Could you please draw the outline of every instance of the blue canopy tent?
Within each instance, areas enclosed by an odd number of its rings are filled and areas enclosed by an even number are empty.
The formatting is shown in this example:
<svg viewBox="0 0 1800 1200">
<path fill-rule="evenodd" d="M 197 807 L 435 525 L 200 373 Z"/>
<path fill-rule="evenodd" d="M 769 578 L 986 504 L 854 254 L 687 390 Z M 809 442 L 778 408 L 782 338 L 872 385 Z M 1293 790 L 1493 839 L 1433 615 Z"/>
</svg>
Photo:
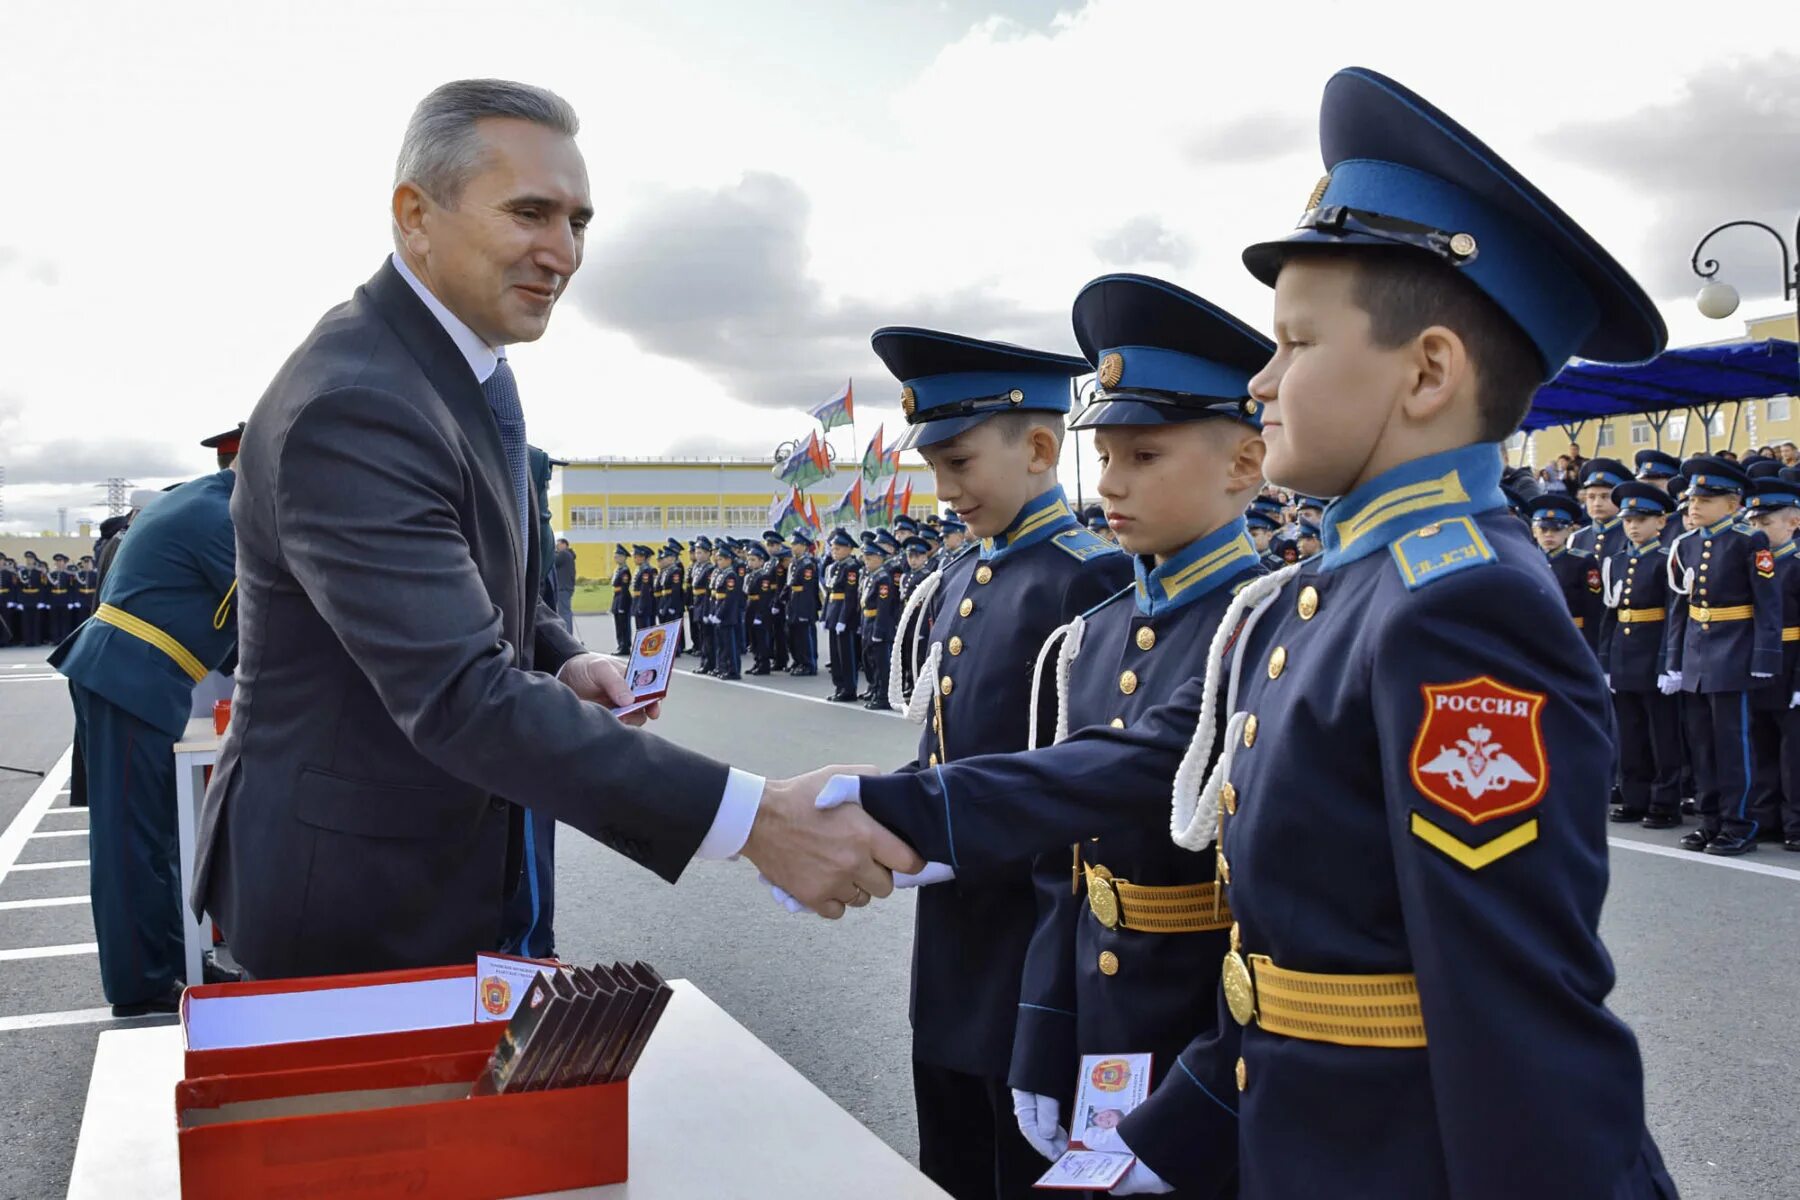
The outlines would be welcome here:
<svg viewBox="0 0 1800 1200">
<path fill-rule="evenodd" d="M 1574 359 L 1538 392 L 1521 428 L 1528 432 L 1560 425 L 1573 441 L 1588 421 L 1624 415 L 1643 416 L 1657 432 L 1659 444 L 1664 423 L 1673 411 L 1695 409 L 1702 415 L 1706 449 L 1712 450 L 1711 420 L 1724 404 L 1800 393 L 1800 362 L 1795 341 L 1773 340 L 1671 349 L 1647 362 L 1626 367 Z"/>
</svg>

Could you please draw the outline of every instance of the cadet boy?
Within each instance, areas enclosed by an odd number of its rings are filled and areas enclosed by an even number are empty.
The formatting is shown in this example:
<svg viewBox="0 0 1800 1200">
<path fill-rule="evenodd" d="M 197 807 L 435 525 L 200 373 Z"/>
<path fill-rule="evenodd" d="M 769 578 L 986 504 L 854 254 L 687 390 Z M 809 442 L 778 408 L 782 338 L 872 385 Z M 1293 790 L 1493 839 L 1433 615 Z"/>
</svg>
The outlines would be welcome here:
<svg viewBox="0 0 1800 1200">
<path fill-rule="evenodd" d="M 1092 725 L 1049 749 L 907 775 L 834 780 L 820 801 L 851 794 L 928 858 L 970 871 L 1109 829 L 1159 808 L 1174 772 L 1176 843 L 1215 851 L 1234 919 L 1222 990 L 1230 1016 L 1218 1037 L 1191 1045 L 1158 1091 L 1196 1089 L 1195 1117 L 1161 1132 L 1154 1104 L 1129 1113 L 1116 1132 L 1160 1178 L 1209 1196 L 1236 1181 L 1241 1200 L 1344 1194 L 1494 1200 L 1539 1196 L 1631 1198 L 1676 1195 L 1643 1122 L 1642 1068 L 1631 1032 L 1603 1004 L 1614 974 L 1596 929 L 1606 884 L 1605 820 L 1595 801 L 1611 783 L 1610 716 L 1599 666 L 1567 624 L 1543 557 L 1503 504 L 1498 443 L 1517 428 L 1536 389 L 1572 355 L 1616 363 L 1654 356 L 1667 338 L 1653 303 L 1597 243 L 1455 121 L 1391 80 L 1355 67 L 1327 84 L 1320 126 L 1328 174 L 1291 238 L 1249 248 L 1245 263 L 1275 290 L 1276 356 L 1249 388 L 1263 404 L 1268 477 L 1285 487 L 1338 496 L 1325 516 L 1323 555 L 1244 588 L 1224 620 L 1246 622 L 1198 680 L 1124 730 Z M 1199 779 L 1218 739 L 1216 717 L 1226 721 L 1218 764 Z M 1185 755 L 1170 746 L 1183 726 L 1194 734 Z"/>
<path fill-rule="evenodd" d="M 770 674 L 769 661 L 771 652 L 769 603 L 774 586 L 770 576 L 769 553 L 762 544 L 753 542 L 745 547 L 748 569 L 744 578 L 745 623 L 748 634 L 748 644 L 753 663 L 748 673 L 753 676 Z"/>
<path fill-rule="evenodd" d="M 1657 683 L 1667 671 L 1664 632 L 1670 598 L 1666 552 L 1660 537 L 1675 504 L 1665 491 L 1645 481 L 1616 485 L 1612 495 L 1625 539 L 1602 565 L 1604 607 L 1598 638 L 1599 659 L 1611 693 L 1617 726 L 1620 770 L 1619 798 L 1608 815 L 1615 822 L 1640 821 L 1645 828 L 1662 829 L 1680 826 L 1679 793 L 1682 753 L 1676 700 L 1661 693 Z"/>
<path fill-rule="evenodd" d="M 928 724 L 914 765 L 930 768 L 970 755 L 1025 749 L 1035 716 L 1028 710 L 1034 683 L 1029 667 L 1046 635 L 1128 583 L 1131 563 L 1116 547 L 1081 526 L 1056 479 L 1072 378 L 1089 372 L 1086 360 L 922 329 L 891 326 L 874 332 L 872 348 L 902 385 L 901 406 L 909 427 L 897 445 L 919 451 L 934 471 L 937 493 L 982 541 L 980 551 L 957 559 L 915 595 L 916 632 L 929 631 L 930 649 L 907 707 Z M 1021 969 L 1036 914 L 1028 862 L 972 880 L 926 889 L 918 899 L 912 983 L 913 1067 L 922 1171 L 955 1196 L 1025 1196 L 1044 1166 L 1019 1133 L 1007 1078 L 1016 1023 Z M 910 646 L 904 625 L 896 645 Z"/>
<path fill-rule="evenodd" d="M 885 711 L 890 707 L 886 694 L 890 657 L 899 614 L 899 584 L 895 578 L 891 564 L 879 542 L 864 549 L 864 596 L 861 617 L 862 646 L 869 686 L 864 694 L 865 708 Z"/>
<path fill-rule="evenodd" d="M 21 624 L 18 640 L 20 645 L 33 646 L 42 644 L 47 640 L 46 619 L 51 609 L 46 596 L 47 574 L 36 554 L 26 550 L 17 572 L 17 591 Z"/>
<path fill-rule="evenodd" d="M 1571 530 L 1580 517 L 1580 510 L 1575 501 L 1563 495 L 1544 493 L 1527 502 L 1533 538 L 1548 560 L 1553 578 L 1573 624 L 1591 649 L 1598 649 L 1599 621 L 1603 610 L 1601 577 L 1597 564 L 1589 553 L 1570 547 Z"/>
<path fill-rule="evenodd" d="M 1767 775 L 1760 776 L 1750 764 L 1778 753 L 1762 726 L 1751 721 L 1753 693 L 1777 686 L 1782 662 L 1782 604 L 1769 537 L 1736 519 L 1751 482 L 1738 465 L 1717 456 L 1693 456 L 1683 462 L 1690 521 L 1694 527 L 1670 549 L 1672 583 L 1680 594 L 1673 604 L 1667 631 L 1667 673 L 1661 685 L 1670 694 L 1678 689 L 1700 700 L 1704 710 L 1690 743 L 1701 827 L 1680 838 L 1681 847 L 1717 855 L 1739 855 L 1754 850 L 1761 826 L 1756 814 L 1771 807 Z"/>
<path fill-rule="evenodd" d="M 1790 789 L 1789 778 L 1800 743 L 1790 750 L 1791 715 L 1800 697 L 1800 577 L 1800 557 L 1796 557 L 1795 531 L 1800 528 L 1800 470 L 1779 467 L 1777 473 L 1756 478 L 1746 502 L 1747 521 L 1769 539 L 1776 569 L 1776 583 L 1782 605 L 1782 663 L 1774 685 L 1754 690 L 1751 707 L 1752 745 L 1760 748 L 1763 756 L 1755 759 L 1752 817 L 1759 823 L 1759 837 L 1770 840 L 1780 835 L 1785 849 L 1800 851 L 1800 792 Z"/>
<path fill-rule="evenodd" d="M 686 610 L 685 583 L 686 573 L 681 562 L 681 547 L 679 542 L 671 538 L 665 544 L 659 556 L 659 572 L 657 584 L 658 600 L 658 624 L 676 623 L 675 637 L 678 655 L 683 648 L 681 625 Z"/>
<path fill-rule="evenodd" d="M 656 623 L 657 604 L 656 593 L 658 574 L 657 568 L 650 563 L 651 551 L 648 546 L 634 545 L 633 554 L 632 615 L 636 632 L 640 632 Z"/>
<path fill-rule="evenodd" d="M 788 572 L 787 620 L 789 625 L 789 642 L 793 659 L 791 674 L 801 677 L 817 676 L 818 625 L 822 599 L 819 580 L 819 566 L 810 536 L 798 530 L 790 538 L 794 553 Z"/>
<path fill-rule="evenodd" d="M 1244 501 L 1262 482 L 1261 405 L 1249 399 L 1248 382 L 1274 350 L 1270 341 L 1203 299 L 1165 282 L 1137 275 L 1111 275 L 1090 282 L 1074 301 L 1073 320 L 1081 349 L 1100 374 L 1093 400 L 1070 427 L 1091 430 L 1102 468 L 1098 487 L 1108 523 L 1133 561 L 1136 583 L 1070 624 L 1056 661 L 1067 692 L 1043 691 L 1059 731 L 1093 725 L 1127 726 L 1204 670 L 1215 630 L 1237 590 L 1266 572 L 1247 530 Z M 1133 827 L 1073 847 L 1039 857 L 1034 870 L 1039 916 L 1024 969 L 1010 1077 L 1022 1134 L 1054 1160 L 1068 1141 L 1061 1122 L 1082 1054 L 1151 1052 L 1156 1084 L 1176 1070 L 1179 1051 L 1216 1027 L 1219 970 L 1232 917 L 1215 880 L 1215 858 L 1173 845 L 1160 813 Z M 1154 1143 L 1130 1148 L 1166 1158 L 1169 1147 Z"/>
<path fill-rule="evenodd" d="M 788 593 L 787 574 L 791 553 L 778 531 L 768 530 L 763 535 L 764 545 L 769 555 L 767 585 L 770 592 L 766 616 L 770 649 L 770 671 L 786 670 L 791 660 L 787 632 L 787 613 Z"/>
<path fill-rule="evenodd" d="M 713 634 L 712 626 L 707 619 L 711 611 L 711 590 L 713 546 L 711 539 L 702 534 L 694 540 L 693 558 L 689 571 L 689 586 L 691 597 L 689 624 L 693 635 L 694 652 L 700 658 L 700 671 L 705 672 L 712 662 Z"/>
<path fill-rule="evenodd" d="M 829 664 L 834 690 L 829 699 L 840 703 L 858 699 L 858 673 L 856 647 L 860 618 L 859 597 L 861 566 L 854 554 L 858 542 L 843 530 L 838 528 L 830 538 L 830 561 L 823 571 L 823 586 L 826 594 L 823 617 L 828 636 L 831 659 Z"/>
<path fill-rule="evenodd" d="M 711 673 L 721 679 L 740 680 L 745 610 L 744 578 L 737 570 L 736 551 L 722 539 L 715 546 L 715 559 L 718 564 L 712 574 L 711 605 L 708 620 L 714 632 L 714 659 Z"/>
<path fill-rule="evenodd" d="M 617 544 L 613 552 L 615 566 L 610 582 L 612 591 L 609 610 L 612 617 L 615 634 L 615 653 L 628 656 L 632 650 L 631 609 L 631 589 L 633 578 L 629 552 L 623 544 Z"/>
<path fill-rule="evenodd" d="M 1576 531 L 1570 538 L 1571 547 L 1590 555 L 1597 564 L 1609 558 L 1626 539 L 1619 523 L 1619 510 L 1612 497 L 1612 489 L 1632 479 L 1632 474 L 1619 461 L 1608 458 L 1595 458 L 1587 461 L 1583 468 L 1579 492 L 1582 506 L 1591 523 Z"/>
</svg>

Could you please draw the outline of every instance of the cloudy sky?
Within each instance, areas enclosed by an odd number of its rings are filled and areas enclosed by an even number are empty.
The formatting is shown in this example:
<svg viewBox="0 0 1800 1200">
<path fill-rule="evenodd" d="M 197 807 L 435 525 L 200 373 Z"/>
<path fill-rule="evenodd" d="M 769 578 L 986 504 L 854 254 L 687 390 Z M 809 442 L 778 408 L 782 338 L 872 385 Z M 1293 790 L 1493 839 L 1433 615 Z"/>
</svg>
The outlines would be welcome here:
<svg viewBox="0 0 1800 1200">
<path fill-rule="evenodd" d="M 196 440 L 247 415 L 271 375 L 320 314 L 375 270 L 389 248 L 387 204 L 398 137 L 417 98 L 446 78 L 493 74 L 552 86 L 577 106 L 598 210 L 583 266 L 542 341 L 513 352 L 534 441 L 560 455 L 759 454 L 808 427 L 802 411 L 854 377 L 865 439 L 880 419 L 897 426 L 896 386 L 868 350 L 867 333 L 882 323 L 922 324 L 1072 350 L 1067 304 L 1087 278 L 1121 268 L 1166 276 L 1267 327 L 1268 295 L 1237 262 L 1242 245 L 1289 228 L 1321 171 L 1314 131 L 1319 90 L 1332 69 L 1357 62 L 1395 75 L 1467 123 L 1597 234 L 1659 297 L 1677 343 L 1735 335 L 1740 325 L 1699 318 L 1687 259 L 1699 234 L 1721 220 L 1756 216 L 1791 230 L 1800 201 L 1800 35 L 1788 6 L 1762 2 L 1616 18 L 1617 6 L 1584 0 L 1471 7 L 1386 0 L 1246 6 L 1178 0 L 670 0 L 654 5 L 593 0 L 139 4 L 69 2 L 8 7 L 0 111 L 6 167 L 0 202 L 0 465 L 7 469 L 5 529 L 53 527 L 57 507 L 92 516 L 105 476 L 157 483 L 208 469 Z M 1714 243 L 1751 315 L 1780 308 L 1775 248 L 1747 233 Z"/>
</svg>

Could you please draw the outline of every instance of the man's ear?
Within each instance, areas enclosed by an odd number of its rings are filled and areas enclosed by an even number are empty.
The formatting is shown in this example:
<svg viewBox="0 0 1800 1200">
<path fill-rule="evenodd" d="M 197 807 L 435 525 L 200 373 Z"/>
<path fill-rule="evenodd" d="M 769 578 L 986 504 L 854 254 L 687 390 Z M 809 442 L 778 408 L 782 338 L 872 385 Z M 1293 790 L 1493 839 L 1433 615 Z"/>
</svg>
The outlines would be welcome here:
<svg viewBox="0 0 1800 1200">
<path fill-rule="evenodd" d="M 1034 475 L 1054 470 L 1057 466 L 1060 455 L 1060 445 L 1055 432 L 1046 426 L 1034 424 L 1029 429 L 1027 439 L 1030 451 L 1029 471 Z"/>
<path fill-rule="evenodd" d="M 1410 420 L 1418 422 L 1432 420 L 1447 410 L 1455 399 L 1465 394 L 1473 397 L 1477 388 L 1474 367 L 1462 337 L 1449 327 L 1434 325 L 1423 330 L 1412 339 L 1407 352 L 1410 371 L 1402 408 Z"/>
<path fill-rule="evenodd" d="M 426 218 L 432 203 L 418 186 L 408 181 L 402 181 L 395 189 L 392 199 L 392 213 L 402 244 L 415 259 L 423 258 L 429 251 L 429 236 L 425 230 Z"/>
</svg>

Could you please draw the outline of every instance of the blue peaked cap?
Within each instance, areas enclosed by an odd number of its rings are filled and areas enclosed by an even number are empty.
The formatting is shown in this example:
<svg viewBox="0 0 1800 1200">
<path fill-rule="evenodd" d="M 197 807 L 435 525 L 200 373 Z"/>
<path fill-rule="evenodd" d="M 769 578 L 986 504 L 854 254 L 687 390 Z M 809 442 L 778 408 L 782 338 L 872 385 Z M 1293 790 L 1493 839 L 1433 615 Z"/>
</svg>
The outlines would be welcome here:
<svg viewBox="0 0 1800 1200">
<path fill-rule="evenodd" d="M 1541 355 L 1541 377 L 1547 381 L 1573 356 L 1617 364 L 1654 358 L 1667 344 L 1666 327 L 1649 298 L 1619 263 L 1546 196 L 1466 129 L 1403 85 L 1363 67 L 1340 70 L 1326 84 L 1321 105 L 1320 143 L 1328 175 L 1314 191 L 1298 228 L 1285 239 L 1249 246 L 1242 257 L 1253 275 L 1272 286 L 1287 256 L 1305 246 L 1407 246 L 1440 259 L 1484 292 L 1526 333 Z"/>
<path fill-rule="evenodd" d="M 870 337 L 873 350 L 902 385 L 901 407 L 909 427 L 896 444 L 903 451 L 945 442 L 998 413 L 1014 411 L 1069 412 L 1070 380 L 1090 371 L 1086 359 L 914 327 L 883 327 Z"/>
<path fill-rule="evenodd" d="M 1261 403 L 1249 397 L 1248 382 L 1272 358 L 1275 344 L 1240 320 L 1197 295 L 1162 280 L 1135 274 L 1113 274 L 1094 279 L 1081 290 L 1073 304 L 1072 321 L 1079 346 L 1097 373 L 1094 398 L 1070 426 L 1077 429 L 1109 425 L 1154 425 L 1226 416 L 1260 430 Z"/>
<path fill-rule="evenodd" d="M 1581 510 L 1575 501 L 1566 495 L 1545 493 L 1529 500 L 1529 519 L 1535 523 L 1574 525 L 1579 522 Z"/>
<path fill-rule="evenodd" d="M 1669 515 L 1675 511 L 1676 501 L 1663 490 L 1649 483 L 1631 481 L 1614 486 L 1610 496 L 1623 514 L 1650 515 Z M 1800 504 L 1800 497 L 1790 502 Z"/>
</svg>

